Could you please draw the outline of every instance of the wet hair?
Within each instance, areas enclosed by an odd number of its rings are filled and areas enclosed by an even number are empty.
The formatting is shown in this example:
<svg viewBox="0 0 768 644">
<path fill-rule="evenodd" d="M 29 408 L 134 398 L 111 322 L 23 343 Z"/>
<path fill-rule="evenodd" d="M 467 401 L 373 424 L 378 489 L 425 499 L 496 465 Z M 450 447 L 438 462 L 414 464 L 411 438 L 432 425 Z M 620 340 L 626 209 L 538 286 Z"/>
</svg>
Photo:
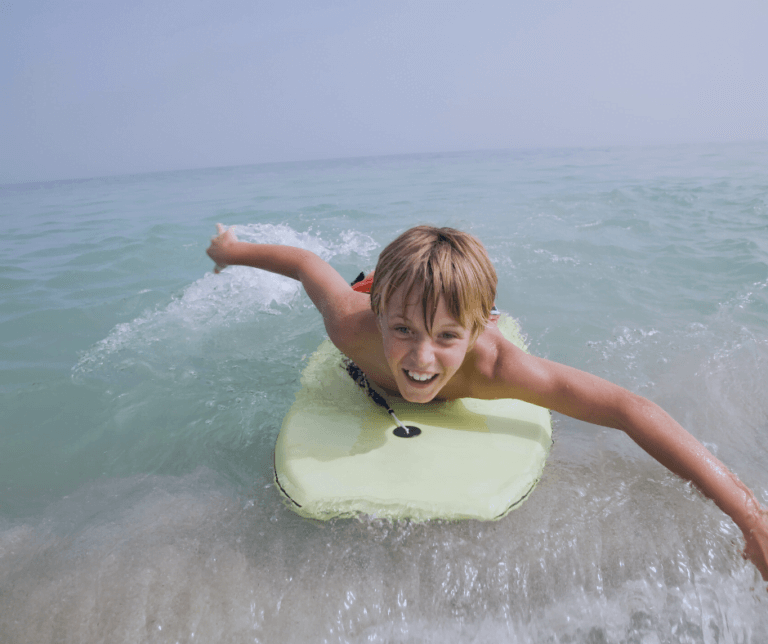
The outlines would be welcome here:
<svg viewBox="0 0 768 644">
<path fill-rule="evenodd" d="M 470 234 L 447 227 L 439 228 L 423 225 L 406 230 L 382 251 L 374 275 L 370 293 L 372 309 L 377 316 L 382 314 L 395 292 L 403 288 L 404 301 L 409 299 L 414 291 L 420 296 L 425 324 L 430 333 L 441 295 L 450 315 L 469 331 L 473 342 L 488 322 L 495 299 L 497 283 L 496 272 L 481 242 Z"/>
</svg>

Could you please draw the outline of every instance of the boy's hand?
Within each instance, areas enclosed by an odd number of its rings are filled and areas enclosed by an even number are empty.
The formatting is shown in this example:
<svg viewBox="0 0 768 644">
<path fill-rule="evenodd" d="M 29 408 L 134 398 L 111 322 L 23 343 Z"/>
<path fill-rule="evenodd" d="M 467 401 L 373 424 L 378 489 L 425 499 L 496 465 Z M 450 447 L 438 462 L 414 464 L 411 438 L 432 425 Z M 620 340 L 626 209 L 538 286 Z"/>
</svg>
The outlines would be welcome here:
<svg viewBox="0 0 768 644">
<path fill-rule="evenodd" d="M 233 243 L 237 242 L 237 239 L 231 228 L 226 230 L 222 224 L 217 223 L 217 235 L 211 238 L 211 243 L 206 252 L 216 265 L 213 272 L 218 273 L 222 270 L 227 267 L 230 262 L 228 258 L 228 253 Z"/>
<path fill-rule="evenodd" d="M 744 557 L 753 563 L 758 569 L 764 580 L 768 582 L 768 512 L 761 509 L 758 515 L 758 519 L 755 526 L 748 530 L 743 530 L 746 543 L 744 553 Z"/>
</svg>

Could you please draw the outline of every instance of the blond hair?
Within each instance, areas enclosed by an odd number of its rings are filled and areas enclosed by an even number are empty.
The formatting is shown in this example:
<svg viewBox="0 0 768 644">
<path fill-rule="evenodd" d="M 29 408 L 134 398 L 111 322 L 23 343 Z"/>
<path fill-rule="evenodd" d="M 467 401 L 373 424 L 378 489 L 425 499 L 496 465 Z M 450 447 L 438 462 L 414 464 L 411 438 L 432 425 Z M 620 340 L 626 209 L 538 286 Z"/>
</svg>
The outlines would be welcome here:
<svg viewBox="0 0 768 644">
<path fill-rule="evenodd" d="M 495 300 L 497 281 L 496 272 L 481 242 L 470 234 L 446 227 L 440 228 L 422 225 L 405 231 L 382 251 L 374 275 L 370 293 L 372 309 L 377 316 L 382 314 L 396 290 L 402 289 L 405 302 L 415 290 L 420 296 L 425 324 L 430 332 L 441 296 L 450 315 L 470 331 L 473 342 L 487 324 Z"/>
</svg>

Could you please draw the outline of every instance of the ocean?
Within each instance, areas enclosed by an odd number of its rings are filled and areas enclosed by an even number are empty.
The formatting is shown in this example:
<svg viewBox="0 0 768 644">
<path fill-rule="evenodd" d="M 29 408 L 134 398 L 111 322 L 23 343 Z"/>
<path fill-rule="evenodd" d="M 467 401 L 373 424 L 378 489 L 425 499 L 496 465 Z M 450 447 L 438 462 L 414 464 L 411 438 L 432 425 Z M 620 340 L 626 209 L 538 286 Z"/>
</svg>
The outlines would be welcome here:
<svg viewBox="0 0 768 644">
<path fill-rule="evenodd" d="M 272 481 L 272 448 L 308 358 L 326 335 L 319 315 L 295 281 L 244 267 L 231 267 L 215 276 L 205 250 L 218 222 L 233 226 L 241 240 L 297 245 L 318 253 L 350 280 L 373 267 L 383 246 L 412 224 L 428 223 L 465 229 L 483 240 L 499 274 L 498 306 L 519 320 L 533 353 L 606 377 L 659 403 L 768 502 L 768 142 L 635 148 L 555 149 L 418 155 L 258 165 L 0 186 L 0 642 L 282 642 L 760 643 L 768 642 L 768 593 L 755 568 L 741 558 L 742 538 L 732 521 L 689 485 L 665 470 L 621 433 L 553 414 L 554 444 L 540 483 L 525 503 L 499 522 L 391 522 L 373 517 L 317 522 L 300 518 L 284 506 Z"/>
</svg>

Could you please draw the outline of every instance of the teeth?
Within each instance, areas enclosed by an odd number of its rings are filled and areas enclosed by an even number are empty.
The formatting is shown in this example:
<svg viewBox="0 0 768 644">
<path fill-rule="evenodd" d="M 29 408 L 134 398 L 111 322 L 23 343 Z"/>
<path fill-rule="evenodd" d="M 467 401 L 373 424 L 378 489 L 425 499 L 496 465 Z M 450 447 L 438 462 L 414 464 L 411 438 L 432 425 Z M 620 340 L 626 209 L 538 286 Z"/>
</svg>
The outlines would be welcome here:
<svg viewBox="0 0 768 644">
<path fill-rule="evenodd" d="M 417 381 L 425 382 L 433 378 L 433 375 L 425 374 L 419 374 L 411 371 L 407 371 L 408 376 L 413 379 Z"/>
</svg>

